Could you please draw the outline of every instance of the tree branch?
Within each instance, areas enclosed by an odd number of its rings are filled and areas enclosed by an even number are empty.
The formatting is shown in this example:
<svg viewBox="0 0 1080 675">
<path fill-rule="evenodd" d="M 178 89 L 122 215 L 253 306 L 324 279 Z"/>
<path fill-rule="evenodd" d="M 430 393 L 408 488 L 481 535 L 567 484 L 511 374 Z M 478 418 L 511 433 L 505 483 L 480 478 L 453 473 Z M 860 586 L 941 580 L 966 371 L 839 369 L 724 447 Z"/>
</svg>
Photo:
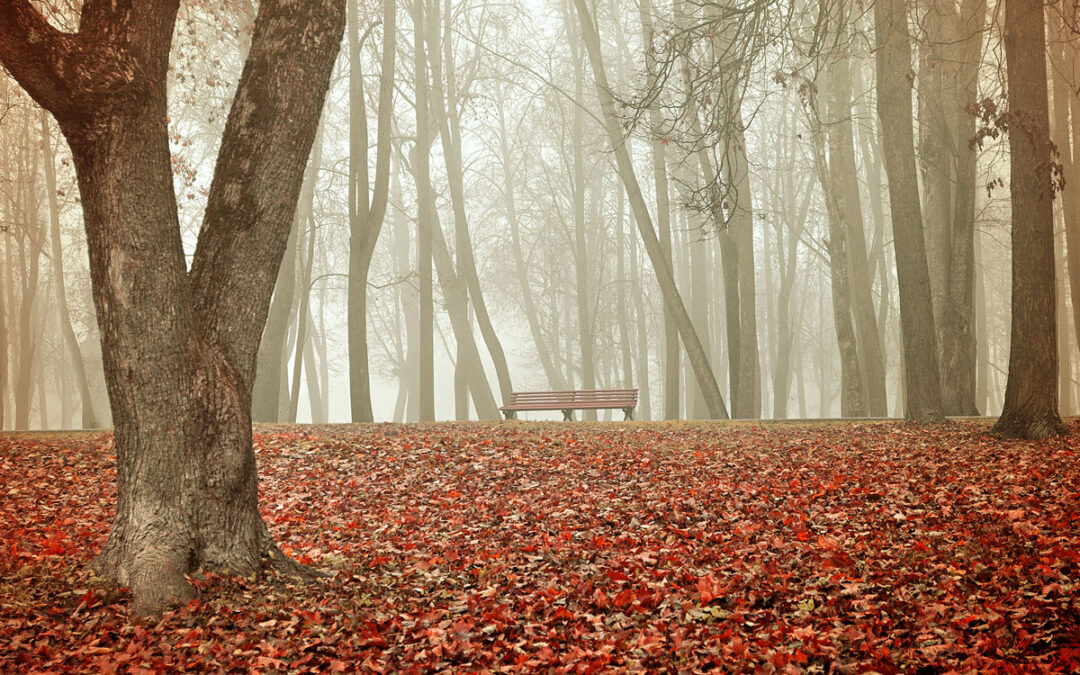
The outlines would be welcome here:
<svg viewBox="0 0 1080 675">
<path fill-rule="evenodd" d="M 72 104 L 72 87 L 63 74 L 63 65 L 73 50 L 76 42 L 75 36 L 63 33 L 52 27 L 28 0 L 0 0 L 0 62 L 35 101 L 55 115 L 69 110 Z"/>
<path fill-rule="evenodd" d="M 240 373 L 249 393 L 253 384 L 258 346 L 298 199 L 307 158 L 310 153 L 345 24 L 345 0 L 312 0 L 300 3 L 283 0 L 261 0 L 250 50 L 229 115 L 190 275 L 198 319 L 208 338 L 217 341 Z"/>
</svg>

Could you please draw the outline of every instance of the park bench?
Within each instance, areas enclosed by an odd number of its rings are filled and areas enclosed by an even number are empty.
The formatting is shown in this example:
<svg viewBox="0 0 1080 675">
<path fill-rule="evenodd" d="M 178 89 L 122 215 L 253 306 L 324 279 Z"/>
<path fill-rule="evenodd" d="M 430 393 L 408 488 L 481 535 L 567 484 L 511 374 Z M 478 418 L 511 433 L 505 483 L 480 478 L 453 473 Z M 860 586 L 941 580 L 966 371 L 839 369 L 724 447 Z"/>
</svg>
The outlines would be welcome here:
<svg viewBox="0 0 1080 675">
<path fill-rule="evenodd" d="M 507 420 L 514 419 L 516 412 L 523 411 L 543 411 L 562 410 L 565 421 L 573 421 L 572 410 L 597 409 L 622 409 L 626 420 L 633 420 L 633 410 L 637 405 L 638 389 L 597 389 L 592 390 L 537 391 L 533 392 L 512 392 L 506 404 L 500 408 Z"/>
</svg>

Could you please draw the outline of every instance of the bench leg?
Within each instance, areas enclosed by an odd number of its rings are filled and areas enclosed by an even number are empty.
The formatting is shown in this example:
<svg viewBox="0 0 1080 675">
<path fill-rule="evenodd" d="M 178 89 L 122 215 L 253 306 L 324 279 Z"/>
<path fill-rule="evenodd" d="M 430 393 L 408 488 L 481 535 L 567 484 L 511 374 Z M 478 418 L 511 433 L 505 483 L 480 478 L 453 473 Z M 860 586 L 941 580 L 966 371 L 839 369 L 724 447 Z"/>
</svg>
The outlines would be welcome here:
<svg viewBox="0 0 1080 675">
<path fill-rule="evenodd" d="M 573 416 L 573 409 L 563 409 L 562 412 L 564 416 L 563 421 L 574 421 Z"/>
<path fill-rule="evenodd" d="M 503 411 L 504 417 L 507 421 L 516 419 L 516 415 L 515 411 Z"/>
<path fill-rule="evenodd" d="M 633 409 L 628 407 L 622 409 L 624 413 L 624 421 L 633 421 Z"/>
</svg>

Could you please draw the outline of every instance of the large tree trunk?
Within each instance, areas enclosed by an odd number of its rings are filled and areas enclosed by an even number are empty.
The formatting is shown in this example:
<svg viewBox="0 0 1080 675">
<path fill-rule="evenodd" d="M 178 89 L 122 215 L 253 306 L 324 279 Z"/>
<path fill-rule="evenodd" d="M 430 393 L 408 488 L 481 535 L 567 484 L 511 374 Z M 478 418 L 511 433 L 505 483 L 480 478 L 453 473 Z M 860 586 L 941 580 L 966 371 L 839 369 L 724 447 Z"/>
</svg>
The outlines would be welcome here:
<svg viewBox="0 0 1080 675">
<path fill-rule="evenodd" d="M 350 229 L 348 311 L 348 343 L 351 421 L 356 422 L 373 422 L 371 395 L 367 313 L 367 290 L 370 265 L 383 224 L 388 200 L 396 43 L 396 1 L 388 0 L 383 1 L 383 45 L 379 93 L 374 193 L 369 202 L 368 159 L 368 134 L 363 83 L 361 43 L 358 15 L 359 0 L 348 0 L 348 40 L 350 64 L 349 82 L 350 132 L 349 176 L 349 215 Z"/>
<path fill-rule="evenodd" d="M 911 53 L 905 3 L 900 0 L 879 0 L 874 6 L 878 100 L 878 113 L 883 131 L 882 143 L 889 188 L 900 302 L 906 396 L 905 418 L 918 423 L 935 423 L 943 418 L 936 342 L 915 163 L 910 81 Z"/>
<path fill-rule="evenodd" d="M 1010 192 L 1012 203 L 1012 313 L 1009 369 L 1003 411 L 992 432 L 1004 437 L 1039 439 L 1066 431 L 1058 412 L 1058 359 L 1056 339 L 1053 221 L 1054 190 L 1050 168 L 1049 119 L 1043 3 L 1039 0 L 1007 0 L 1005 11 L 1005 46 L 1008 74 L 1008 114 L 1010 149 Z"/>
<path fill-rule="evenodd" d="M 607 134 L 615 154 L 619 174 L 625 186 L 637 219 L 638 228 L 657 277 L 666 307 L 675 317 L 681 339 L 699 384 L 706 398 L 710 417 L 714 419 L 728 419 L 728 413 L 703 346 L 697 334 L 677 288 L 672 270 L 665 259 L 624 142 L 603 63 L 599 36 L 585 0 L 574 0 L 579 17 L 586 49 L 596 82 L 596 88 L 603 112 Z"/>
<path fill-rule="evenodd" d="M 191 274 L 187 273 L 173 189 L 167 127 L 166 76 L 177 3 L 87 3 L 76 37 L 63 38 L 27 3 L 0 4 L 0 59 L 34 98 L 56 116 L 72 150 L 83 205 L 93 288 L 114 422 L 119 491 L 114 526 L 95 566 L 104 577 L 132 589 L 135 613 L 152 613 L 193 596 L 184 575 L 200 567 L 248 575 L 258 570 L 263 556 L 279 557 L 258 510 L 257 478 L 251 440 L 250 400 L 258 345 L 302 178 L 344 22 L 344 5 L 338 0 L 303 3 L 261 1 L 252 46 L 227 123 Z M 85 60 L 83 68 L 61 70 L 57 63 L 66 58 Z M 294 48 L 296 33 L 318 36 L 303 50 Z M 68 80 L 66 72 L 95 73 L 94 80 Z"/>
</svg>

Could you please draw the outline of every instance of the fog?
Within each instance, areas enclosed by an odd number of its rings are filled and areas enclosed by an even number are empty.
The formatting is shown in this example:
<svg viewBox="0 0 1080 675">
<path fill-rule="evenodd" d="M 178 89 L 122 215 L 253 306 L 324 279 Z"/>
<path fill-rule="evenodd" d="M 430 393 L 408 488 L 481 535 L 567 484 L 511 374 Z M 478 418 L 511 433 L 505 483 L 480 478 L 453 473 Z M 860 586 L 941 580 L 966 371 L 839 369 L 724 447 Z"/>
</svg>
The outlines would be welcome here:
<svg viewBox="0 0 1080 675">
<path fill-rule="evenodd" d="M 497 419 L 510 391 L 637 388 L 636 420 L 717 418 L 707 382 L 714 380 L 726 413 L 737 418 L 904 417 L 906 390 L 894 220 L 897 192 L 886 171 L 886 149 L 902 135 L 883 121 L 874 5 L 833 0 L 818 3 L 578 0 L 401 0 L 389 51 L 386 11 L 379 2 L 350 0 L 350 15 L 263 336 L 253 400 L 256 422 L 315 422 Z M 909 45 L 914 157 L 930 313 L 946 415 L 995 414 L 1002 410 L 1010 352 L 1010 154 L 1000 115 L 1007 85 L 1000 2 L 938 0 L 906 5 L 907 25 L 892 37 Z M 0 398 L 3 429 L 108 428 L 110 420 L 78 189 L 69 149 L 59 129 L 5 72 L 0 71 Z M 227 114 L 250 42 L 253 5 L 241 1 L 184 5 L 173 43 L 169 90 L 174 182 L 186 253 L 193 256 Z M 1080 220 L 1069 181 L 1080 142 L 1077 126 L 1080 59 L 1075 18 L 1047 9 L 1051 130 L 1065 189 L 1054 202 L 1061 414 L 1076 413 L 1076 325 L 1066 235 Z M 619 410 L 577 412 L 577 419 L 622 420 Z M 519 419 L 563 419 L 559 411 L 519 413 Z M 49 19 L 63 29 L 74 7 Z M 392 88 L 383 67 L 393 59 Z M 589 45 L 591 20 L 599 43 Z"/>
</svg>

